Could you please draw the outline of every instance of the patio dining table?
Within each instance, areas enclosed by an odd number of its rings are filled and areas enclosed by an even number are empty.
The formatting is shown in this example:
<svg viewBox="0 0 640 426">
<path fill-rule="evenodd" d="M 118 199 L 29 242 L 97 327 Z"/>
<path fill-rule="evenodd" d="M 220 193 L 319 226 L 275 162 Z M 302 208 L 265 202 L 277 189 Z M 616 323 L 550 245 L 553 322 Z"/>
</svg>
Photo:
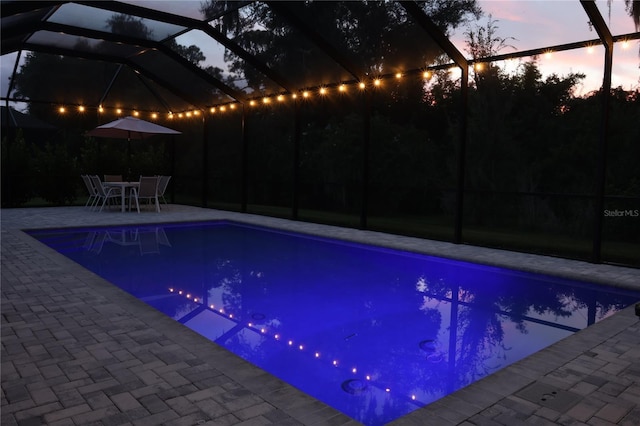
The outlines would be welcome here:
<svg viewBox="0 0 640 426">
<path fill-rule="evenodd" d="M 133 182 L 102 182 L 105 187 L 113 187 L 121 189 L 121 211 L 124 212 L 126 211 L 126 196 L 127 190 L 133 188 L 138 188 L 139 184 L 138 180 Z"/>
</svg>

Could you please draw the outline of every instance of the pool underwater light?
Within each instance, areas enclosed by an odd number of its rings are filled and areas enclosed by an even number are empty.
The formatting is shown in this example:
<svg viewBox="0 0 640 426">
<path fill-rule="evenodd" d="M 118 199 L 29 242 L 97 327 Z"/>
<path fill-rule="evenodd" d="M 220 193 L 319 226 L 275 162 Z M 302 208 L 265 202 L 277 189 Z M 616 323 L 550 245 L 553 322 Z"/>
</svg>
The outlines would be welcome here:
<svg viewBox="0 0 640 426">
<path fill-rule="evenodd" d="M 346 379 L 341 385 L 342 390 L 352 395 L 359 395 L 370 391 L 375 388 L 386 393 L 391 393 L 391 387 L 373 380 L 371 375 L 365 374 L 364 379 L 356 378 Z M 181 289 L 176 292 L 192 302 L 209 309 L 214 313 L 225 317 L 231 319 L 240 325 L 242 321 L 235 319 L 233 313 L 225 313 L 224 308 L 215 309 L 213 304 L 207 305 L 203 303 L 200 298 L 194 297 L 189 293 L 184 293 Z M 258 328 L 252 321 L 245 324 L 247 328 L 264 336 L 268 336 L 268 329 L 264 327 Z M 432 346 L 435 349 L 435 340 L 423 340 L 419 345 L 424 351 L 429 353 Z M 302 351 L 307 347 L 303 344 L 294 344 L 293 338 L 286 340 L 287 346 L 294 347 Z M 415 394 L 410 394 L 406 396 L 406 401 L 421 405 L 425 404 L 420 402 Z M 346 370 L 351 375 L 358 375 L 358 370 L 357 365 Z M 272 335 L 274 341 L 280 341 L 282 337 L 278 332 Z M 320 351 L 312 351 L 314 358 L 321 360 Z M 340 364 L 338 360 L 335 359 L 330 362 L 332 366 L 339 368 Z M 176 289 L 172 288 L 168 288 L 169 293 L 175 293 Z M 355 336 L 355 333 L 345 338 L 345 340 Z M 264 319 L 264 314 L 260 316 Z"/>
</svg>

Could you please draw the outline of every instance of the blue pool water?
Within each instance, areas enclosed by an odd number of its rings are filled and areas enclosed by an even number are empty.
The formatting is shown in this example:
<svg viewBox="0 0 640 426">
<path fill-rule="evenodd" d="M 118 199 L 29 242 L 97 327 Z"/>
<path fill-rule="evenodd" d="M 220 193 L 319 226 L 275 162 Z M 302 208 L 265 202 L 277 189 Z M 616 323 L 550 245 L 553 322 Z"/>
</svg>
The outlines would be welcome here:
<svg viewBox="0 0 640 426">
<path fill-rule="evenodd" d="M 537 351 L 639 300 L 640 293 L 411 253 L 226 222 L 29 231 L 32 236 L 157 309 L 254 364 L 366 425 L 379 426 L 432 402 Z"/>
</svg>

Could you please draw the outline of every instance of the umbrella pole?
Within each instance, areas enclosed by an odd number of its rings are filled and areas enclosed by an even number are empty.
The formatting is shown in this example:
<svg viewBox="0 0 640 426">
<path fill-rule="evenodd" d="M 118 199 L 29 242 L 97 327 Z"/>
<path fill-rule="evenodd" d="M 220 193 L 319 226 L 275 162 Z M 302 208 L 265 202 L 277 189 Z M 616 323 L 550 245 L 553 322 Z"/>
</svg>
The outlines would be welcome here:
<svg viewBox="0 0 640 426">
<path fill-rule="evenodd" d="M 128 131 L 127 146 L 127 180 L 131 180 L 131 133 L 132 132 Z"/>
</svg>

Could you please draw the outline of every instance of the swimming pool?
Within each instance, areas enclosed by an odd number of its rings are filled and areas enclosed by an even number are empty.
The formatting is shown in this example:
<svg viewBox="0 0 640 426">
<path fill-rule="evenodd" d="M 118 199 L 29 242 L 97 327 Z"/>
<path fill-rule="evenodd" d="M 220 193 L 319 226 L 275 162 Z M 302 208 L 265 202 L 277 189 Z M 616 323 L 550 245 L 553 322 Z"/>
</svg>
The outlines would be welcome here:
<svg viewBox="0 0 640 426">
<path fill-rule="evenodd" d="M 638 293 L 370 246 L 225 222 L 193 223 L 156 226 L 95 228 L 31 231 L 31 235 L 171 317 L 267 371 L 368 426 L 386 423 L 486 376 L 640 299 Z"/>
</svg>

